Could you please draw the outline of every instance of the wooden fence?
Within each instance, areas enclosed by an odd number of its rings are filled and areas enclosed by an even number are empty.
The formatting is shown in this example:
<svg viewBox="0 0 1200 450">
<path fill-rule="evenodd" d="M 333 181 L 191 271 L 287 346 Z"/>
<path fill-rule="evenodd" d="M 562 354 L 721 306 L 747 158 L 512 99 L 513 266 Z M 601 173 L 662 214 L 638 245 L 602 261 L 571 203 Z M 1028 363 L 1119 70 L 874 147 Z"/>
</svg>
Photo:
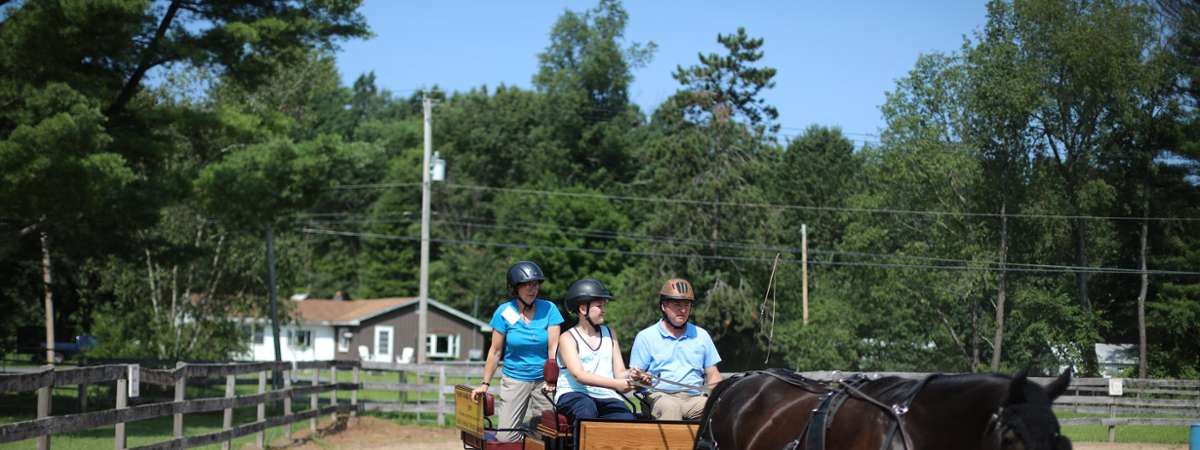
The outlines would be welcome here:
<svg viewBox="0 0 1200 450">
<path fill-rule="evenodd" d="M 174 415 L 174 439 L 140 448 L 149 449 L 180 449 L 226 441 L 257 432 L 259 447 L 263 445 L 263 430 L 308 419 L 312 430 L 316 429 L 316 416 L 365 410 L 398 413 L 436 416 L 436 423 L 442 426 L 453 412 L 454 385 L 460 383 L 477 384 L 484 370 L 481 364 L 405 364 L 339 361 L 276 364 L 272 363 L 234 364 L 179 364 L 175 370 L 140 369 L 141 383 L 175 388 L 174 401 L 128 407 L 124 398 L 131 365 L 111 365 L 54 371 L 46 370 L 34 374 L 0 376 L 0 393 L 38 391 L 38 419 L 0 426 L 0 443 L 33 438 L 39 439 L 39 449 L 49 448 L 49 435 L 117 424 L 115 448 L 124 449 L 124 422 Z M 1126 425 L 1185 426 L 1200 419 L 1200 380 L 1123 379 L 1123 395 L 1109 395 L 1109 380 L 1102 378 L 1073 378 L 1067 393 L 1056 400 L 1054 410 L 1107 415 L 1059 420 L 1063 425 L 1100 424 L 1108 427 L 1110 440 L 1115 439 L 1116 427 Z M 50 387 L 117 381 L 117 408 L 112 410 L 50 417 L 49 405 Z M 224 431 L 189 438 L 183 436 L 183 415 L 210 411 L 225 410 Z M 196 378 L 194 385 L 209 385 L 208 377 L 225 377 L 225 397 L 185 400 L 184 390 L 189 378 Z M 259 373 L 257 395 L 234 396 L 235 375 Z M 258 421 L 234 427 L 231 422 L 233 408 L 258 404 Z M 279 390 L 266 391 L 267 377 L 273 368 L 284 371 L 285 386 Z M 818 371 L 802 373 L 816 380 L 831 380 L 848 376 L 855 372 Z M 284 401 L 283 416 L 266 418 L 264 414 L 265 403 Z M 310 410 L 300 413 L 291 412 L 292 398 L 309 395 Z M 924 378 L 929 373 L 870 372 L 871 376 L 897 376 L 913 379 Z M 305 386 L 292 385 L 298 374 L 291 371 L 311 369 L 312 373 Z M 353 383 L 337 383 L 337 370 L 353 369 Z M 319 393 L 332 392 L 331 401 L 324 408 L 317 405 Z M 350 391 L 350 404 L 338 404 L 337 390 Z M 330 382 L 322 384 L 319 374 L 327 368 Z M 1037 383 L 1048 384 L 1053 378 L 1032 377 Z M 1139 414 L 1171 416 L 1139 419 Z M 371 375 L 360 382 L 360 369 Z M 360 393 L 372 397 L 360 399 Z M 490 389 L 496 394 L 498 384 Z"/>
<path fill-rule="evenodd" d="M 358 410 L 359 368 L 357 362 L 323 362 L 296 363 L 192 364 L 180 363 L 172 370 L 146 369 L 134 364 L 108 365 L 54 370 L 48 367 L 34 373 L 0 376 L 0 394 L 37 391 L 37 415 L 36 419 L 0 425 L 0 443 L 36 439 L 38 450 L 50 450 L 52 435 L 114 425 L 114 449 L 127 449 L 125 426 L 129 422 L 173 415 L 173 439 L 137 448 L 142 449 L 184 449 L 221 442 L 227 450 L 234 438 L 257 433 L 257 445 L 263 449 L 266 429 L 286 425 L 286 433 L 290 439 L 293 423 L 309 419 L 310 430 L 316 431 L 317 417 L 329 413 L 336 421 L 339 414 L 354 416 Z M 106 410 L 54 416 L 51 411 L 51 395 L 53 387 L 76 385 L 85 393 L 87 384 L 115 383 L 115 408 Z M 185 414 L 224 411 L 222 431 L 194 436 L 184 436 Z M 225 377 L 225 397 L 185 399 L 188 379 L 205 379 L 211 377 Z M 139 393 L 141 383 L 174 389 L 174 400 L 129 406 L 129 398 Z M 258 373 L 257 392 L 252 395 L 236 395 L 236 375 Z M 233 426 L 233 408 L 257 406 L 257 421 Z M 312 376 L 306 386 L 292 385 L 293 370 L 312 370 Z M 283 372 L 284 387 L 268 391 L 268 380 L 273 369 Z M 309 410 L 297 413 L 292 412 L 292 399 L 306 395 L 310 400 Z M 283 401 L 283 415 L 266 417 L 267 403 Z M 338 383 L 336 374 L 339 368 L 353 370 L 353 383 Z M 338 390 L 350 392 L 350 402 L 338 404 Z M 331 392 L 329 405 L 318 405 L 319 393 Z M 321 383 L 320 372 L 329 369 L 329 383 Z"/>
<path fill-rule="evenodd" d="M 443 426 L 446 422 L 445 416 L 454 414 L 453 398 L 455 385 L 464 382 L 475 386 L 483 376 L 483 366 L 478 364 L 403 364 L 368 362 L 362 362 L 361 366 L 364 370 L 390 374 L 395 373 L 396 383 L 363 382 L 361 387 L 365 391 L 382 391 L 396 394 L 396 401 L 369 400 L 363 402 L 363 409 L 367 411 L 377 411 L 395 413 L 415 413 L 419 420 L 422 414 L 436 415 L 436 423 Z M 426 402 L 423 393 L 434 393 L 435 400 Z M 499 382 L 488 390 L 495 395 L 499 392 Z M 408 378 L 414 378 L 416 382 L 410 382 Z"/>
</svg>

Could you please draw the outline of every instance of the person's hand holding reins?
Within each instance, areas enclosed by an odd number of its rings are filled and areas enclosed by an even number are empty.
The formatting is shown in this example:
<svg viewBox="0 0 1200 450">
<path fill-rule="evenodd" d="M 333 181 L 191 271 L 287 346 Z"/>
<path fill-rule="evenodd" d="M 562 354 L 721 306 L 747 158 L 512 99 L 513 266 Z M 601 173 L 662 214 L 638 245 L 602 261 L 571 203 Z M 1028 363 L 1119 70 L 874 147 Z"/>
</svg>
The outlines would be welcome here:
<svg viewBox="0 0 1200 450">
<path fill-rule="evenodd" d="M 647 385 L 652 385 L 653 380 L 650 374 L 639 369 L 635 368 L 631 368 L 627 373 L 627 378 L 635 382 Z"/>
</svg>

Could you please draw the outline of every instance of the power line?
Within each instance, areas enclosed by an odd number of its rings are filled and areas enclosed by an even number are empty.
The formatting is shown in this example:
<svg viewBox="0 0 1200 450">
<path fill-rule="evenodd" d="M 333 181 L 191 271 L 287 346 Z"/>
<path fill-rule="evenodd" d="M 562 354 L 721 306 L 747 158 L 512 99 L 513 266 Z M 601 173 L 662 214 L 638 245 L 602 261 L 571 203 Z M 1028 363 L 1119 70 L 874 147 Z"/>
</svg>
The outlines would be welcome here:
<svg viewBox="0 0 1200 450">
<path fill-rule="evenodd" d="M 1172 221 L 1199 222 L 1200 218 L 1192 217 L 1149 217 L 1037 214 L 1024 213 L 1010 214 L 924 210 L 910 210 L 906 209 L 817 206 L 752 202 L 745 203 L 739 202 L 677 199 L 596 193 L 585 193 L 472 185 L 449 183 L 442 183 L 448 188 L 482 191 L 504 192 L 529 195 L 556 196 L 676 204 L 686 204 L 700 206 L 724 206 L 750 208 L 759 208 L 830 212 L 842 212 L 876 214 L 993 218 L 1020 218 L 1070 220 L 1157 221 Z M 368 184 L 351 184 L 338 186 L 333 189 L 388 189 L 398 187 L 409 187 L 413 183 L 372 183 Z"/>
<path fill-rule="evenodd" d="M 1132 274 L 1165 275 L 1200 275 L 1200 272 L 1171 271 L 1167 270 L 1143 270 L 1082 267 L 1060 268 L 996 267 L 985 266 L 881 263 L 848 261 L 814 260 L 808 264 L 817 265 L 879 268 L 920 269 L 1001 272 L 1050 273 Z M 616 254 L 628 256 L 688 258 L 711 260 L 756 262 L 768 263 L 775 259 L 769 257 L 759 257 L 656 252 L 609 249 L 593 249 L 585 248 L 458 239 L 431 238 L 430 241 L 445 244 L 546 250 L 569 251 L 599 254 Z M 402 236 L 377 233 L 353 232 L 305 227 L 300 231 L 310 234 L 391 240 L 420 241 L 418 236 Z M 788 264 L 800 264 L 801 260 L 780 258 L 780 262 Z"/>
<path fill-rule="evenodd" d="M 639 234 L 622 233 L 612 231 L 562 226 L 548 223 L 526 222 L 509 222 L 515 225 L 503 225 L 492 222 L 476 222 L 450 219 L 436 219 L 433 222 L 456 226 L 504 230 L 527 231 L 531 228 L 554 230 L 568 236 L 588 237 L 611 240 L 618 239 L 673 245 L 693 245 L 794 254 L 802 254 L 802 249 L 794 247 L 766 245 L 729 241 L 711 241 Z M 1052 269 L 1084 272 L 1105 271 L 1097 273 L 1123 273 L 1140 274 L 1141 270 L 1115 267 L 1100 267 L 1010 262 L 1003 262 L 992 260 L 972 260 L 911 255 L 832 250 L 810 249 L 809 253 L 836 256 L 847 256 L 886 259 L 894 259 L 989 266 Z M 320 221 L 308 221 L 314 224 L 387 224 L 414 223 L 414 219 L 377 220 L 371 219 L 364 220 Z M 482 219 L 467 217 L 459 217 L 459 219 L 478 220 Z"/>
</svg>

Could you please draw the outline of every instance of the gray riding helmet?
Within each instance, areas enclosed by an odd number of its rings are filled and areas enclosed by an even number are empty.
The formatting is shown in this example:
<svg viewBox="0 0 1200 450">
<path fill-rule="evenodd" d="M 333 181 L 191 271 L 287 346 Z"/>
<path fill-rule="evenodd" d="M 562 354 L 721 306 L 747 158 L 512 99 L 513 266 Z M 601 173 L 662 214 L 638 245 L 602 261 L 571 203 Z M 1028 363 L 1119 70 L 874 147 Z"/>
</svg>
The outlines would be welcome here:
<svg viewBox="0 0 1200 450">
<path fill-rule="evenodd" d="M 613 296 L 609 290 L 599 281 L 594 279 L 581 279 L 571 284 L 564 299 L 564 303 L 569 313 L 577 314 L 578 306 L 584 302 L 594 299 L 599 299 L 612 300 Z"/>
<path fill-rule="evenodd" d="M 544 281 L 545 277 L 541 268 L 535 263 L 531 261 L 519 261 L 509 268 L 507 272 L 507 283 L 509 288 L 513 289 L 520 284 L 532 281 Z"/>
</svg>

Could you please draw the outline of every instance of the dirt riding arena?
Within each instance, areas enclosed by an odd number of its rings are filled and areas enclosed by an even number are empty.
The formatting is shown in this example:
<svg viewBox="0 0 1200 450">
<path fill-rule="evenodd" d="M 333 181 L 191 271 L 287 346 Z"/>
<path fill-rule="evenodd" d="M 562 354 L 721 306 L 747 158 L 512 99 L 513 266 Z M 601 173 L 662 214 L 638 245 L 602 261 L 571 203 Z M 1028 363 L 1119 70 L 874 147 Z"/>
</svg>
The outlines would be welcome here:
<svg viewBox="0 0 1200 450">
<path fill-rule="evenodd" d="M 362 417 L 358 424 L 349 424 L 345 430 L 306 440 L 290 449 L 307 450 L 327 450 L 331 449 L 348 450 L 461 450 L 462 446 L 457 429 L 452 429 L 398 424 L 392 421 L 370 417 Z M 1186 450 L 1187 444 L 1154 444 L 1075 442 L 1073 446 L 1075 450 Z"/>
</svg>

